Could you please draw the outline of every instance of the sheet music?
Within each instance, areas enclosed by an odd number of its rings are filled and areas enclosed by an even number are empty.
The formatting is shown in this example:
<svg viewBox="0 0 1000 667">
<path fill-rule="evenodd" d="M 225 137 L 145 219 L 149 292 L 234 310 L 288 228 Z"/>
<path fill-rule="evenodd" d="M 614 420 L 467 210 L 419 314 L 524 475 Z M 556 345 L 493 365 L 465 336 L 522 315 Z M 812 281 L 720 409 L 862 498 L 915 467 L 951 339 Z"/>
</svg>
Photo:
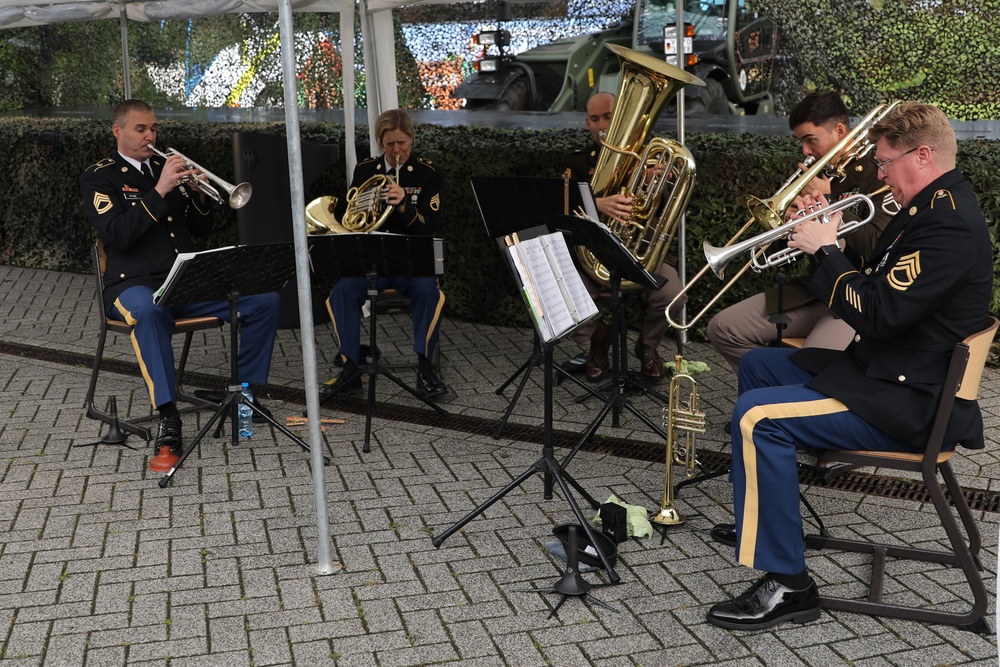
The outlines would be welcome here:
<svg viewBox="0 0 1000 667">
<path fill-rule="evenodd" d="M 536 325 L 543 340 L 549 340 L 553 338 L 552 332 L 544 315 L 543 309 L 535 293 L 533 281 L 529 275 L 522 257 L 520 242 L 513 244 L 509 240 L 507 249 L 513 264 L 517 269 L 519 281 L 522 286 L 522 292 Z"/>
<path fill-rule="evenodd" d="M 588 218 L 596 222 L 599 221 L 599 215 L 592 192 L 588 183 L 584 182 L 578 182 L 580 192 L 583 203 L 584 210 Z"/>
<path fill-rule="evenodd" d="M 574 321 L 578 323 L 595 315 L 599 312 L 596 304 L 588 292 L 571 257 L 565 238 L 561 232 L 557 232 L 540 237 L 547 254 L 561 277 L 560 285 L 564 288 L 566 301 L 571 304 L 574 316 Z"/>
<path fill-rule="evenodd" d="M 537 297 L 541 303 L 547 321 L 553 337 L 557 338 L 576 325 L 559 284 L 559 278 L 551 265 L 540 240 L 536 238 L 521 242 L 520 247 L 522 256 L 525 262 L 528 273 L 535 278 L 533 282 Z"/>
<path fill-rule="evenodd" d="M 187 262 L 200 255 L 214 253 L 229 250 L 237 246 L 227 246 L 204 251 L 183 253 L 178 254 L 166 278 L 159 288 L 153 293 L 153 303 L 156 304 L 161 300 L 168 287 L 178 278 L 180 273 Z"/>
</svg>

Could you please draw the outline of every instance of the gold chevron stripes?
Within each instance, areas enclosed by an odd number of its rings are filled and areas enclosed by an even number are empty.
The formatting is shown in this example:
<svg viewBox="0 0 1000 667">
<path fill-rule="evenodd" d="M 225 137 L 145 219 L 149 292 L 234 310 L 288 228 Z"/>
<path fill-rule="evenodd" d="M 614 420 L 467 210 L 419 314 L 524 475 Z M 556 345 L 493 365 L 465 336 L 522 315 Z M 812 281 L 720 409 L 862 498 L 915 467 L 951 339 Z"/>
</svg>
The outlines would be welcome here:
<svg viewBox="0 0 1000 667">
<path fill-rule="evenodd" d="M 891 287 L 900 291 L 906 291 L 913 283 L 919 275 L 921 271 L 920 264 L 920 251 L 913 252 L 915 253 L 900 257 L 896 264 L 887 274 L 887 279 Z"/>
<path fill-rule="evenodd" d="M 845 300 L 859 312 L 862 312 L 861 297 L 849 284 L 845 289 Z"/>
<path fill-rule="evenodd" d="M 108 195 L 101 193 L 95 192 L 93 200 L 93 205 L 96 211 L 101 216 L 113 207 L 113 203 Z"/>
<path fill-rule="evenodd" d="M 439 210 L 440 202 L 439 194 L 435 194 L 431 199 L 429 205 L 431 209 L 435 211 Z"/>
</svg>

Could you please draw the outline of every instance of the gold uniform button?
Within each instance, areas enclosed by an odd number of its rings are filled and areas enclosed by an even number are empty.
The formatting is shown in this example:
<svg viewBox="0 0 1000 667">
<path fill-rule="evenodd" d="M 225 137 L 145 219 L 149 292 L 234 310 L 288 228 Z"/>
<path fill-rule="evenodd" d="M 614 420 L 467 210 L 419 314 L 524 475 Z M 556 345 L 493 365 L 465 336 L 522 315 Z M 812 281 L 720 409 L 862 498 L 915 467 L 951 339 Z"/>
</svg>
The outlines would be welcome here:
<svg viewBox="0 0 1000 667">
<path fill-rule="evenodd" d="M 855 343 L 856 342 L 860 342 L 861 338 L 861 336 L 857 334 L 856 334 L 854 338 Z"/>
<path fill-rule="evenodd" d="M 911 206 L 909 210 L 908 209 L 908 213 L 911 217 L 917 213 L 917 209 L 915 206 Z"/>
<path fill-rule="evenodd" d="M 865 269 L 865 274 L 867 275 L 871 275 L 872 271 L 873 270 L 869 267 Z"/>
<path fill-rule="evenodd" d="M 904 375 L 901 375 L 897 377 L 900 382 L 905 382 L 906 380 L 906 376 Z"/>
<path fill-rule="evenodd" d="M 120 278 L 123 279 L 126 277 L 124 273 L 122 273 L 121 275 L 120 273 Z"/>
<path fill-rule="evenodd" d="M 175 238 L 175 233 L 170 233 L 170 237 L 173 238 Z"/>
<path fill-rule="evenodd" d="M 168 216 L 167 219 L 168 222 L 173 222 L 173 218 L 172 216 Z"/>
</svg>

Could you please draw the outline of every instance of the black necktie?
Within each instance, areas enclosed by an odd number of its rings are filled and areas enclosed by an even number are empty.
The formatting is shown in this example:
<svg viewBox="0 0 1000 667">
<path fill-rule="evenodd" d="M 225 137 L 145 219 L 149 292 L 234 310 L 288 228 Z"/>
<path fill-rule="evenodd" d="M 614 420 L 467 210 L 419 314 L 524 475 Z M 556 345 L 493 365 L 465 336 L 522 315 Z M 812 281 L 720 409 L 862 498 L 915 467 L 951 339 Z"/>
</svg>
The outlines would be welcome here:
<svg viewBox="0 0 1000 667">
<path fill-rule="evenodd" d="M 151 180 L 154 180 L 152 172 L 150 167 L 148 163 L 144 162 L 141 165 L 141 170 L 144 175 Z"/>
</svg>

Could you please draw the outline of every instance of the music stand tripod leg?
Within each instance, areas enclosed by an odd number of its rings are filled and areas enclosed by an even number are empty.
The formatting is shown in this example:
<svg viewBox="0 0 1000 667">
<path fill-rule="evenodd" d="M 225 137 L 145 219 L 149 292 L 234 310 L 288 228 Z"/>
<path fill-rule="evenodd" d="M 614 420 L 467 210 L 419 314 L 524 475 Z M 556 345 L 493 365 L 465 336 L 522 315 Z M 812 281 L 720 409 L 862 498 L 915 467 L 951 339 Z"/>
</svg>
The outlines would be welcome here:
<svg viewBox="0 0 1000 667">
<path fill-rule="evenodd" d="M 576 519 L 588 534 L 588 538 L 599 556 L 606 572 L 613 583 L 618 583 L 621 579 L 611 566 L 589 526 L 587 521 L 571 493 L 558 462 L 555 458 L 552 437 L 553 406 L 552 395 L 553 391 L 552 344 L 548 343 L 543 346 L 544 354 L 543 368 L 544 372 L 544 439 L 542 457 L 533 463 L 514 479 L 490 498 L 432 540 L 433 546 L 438 547 L 449 537 L 529 478 L 539 472 L 543 472 L 543 497 L 547 500 L 553 498 L 553 481 L 558 484 Z"/>
</svg>

